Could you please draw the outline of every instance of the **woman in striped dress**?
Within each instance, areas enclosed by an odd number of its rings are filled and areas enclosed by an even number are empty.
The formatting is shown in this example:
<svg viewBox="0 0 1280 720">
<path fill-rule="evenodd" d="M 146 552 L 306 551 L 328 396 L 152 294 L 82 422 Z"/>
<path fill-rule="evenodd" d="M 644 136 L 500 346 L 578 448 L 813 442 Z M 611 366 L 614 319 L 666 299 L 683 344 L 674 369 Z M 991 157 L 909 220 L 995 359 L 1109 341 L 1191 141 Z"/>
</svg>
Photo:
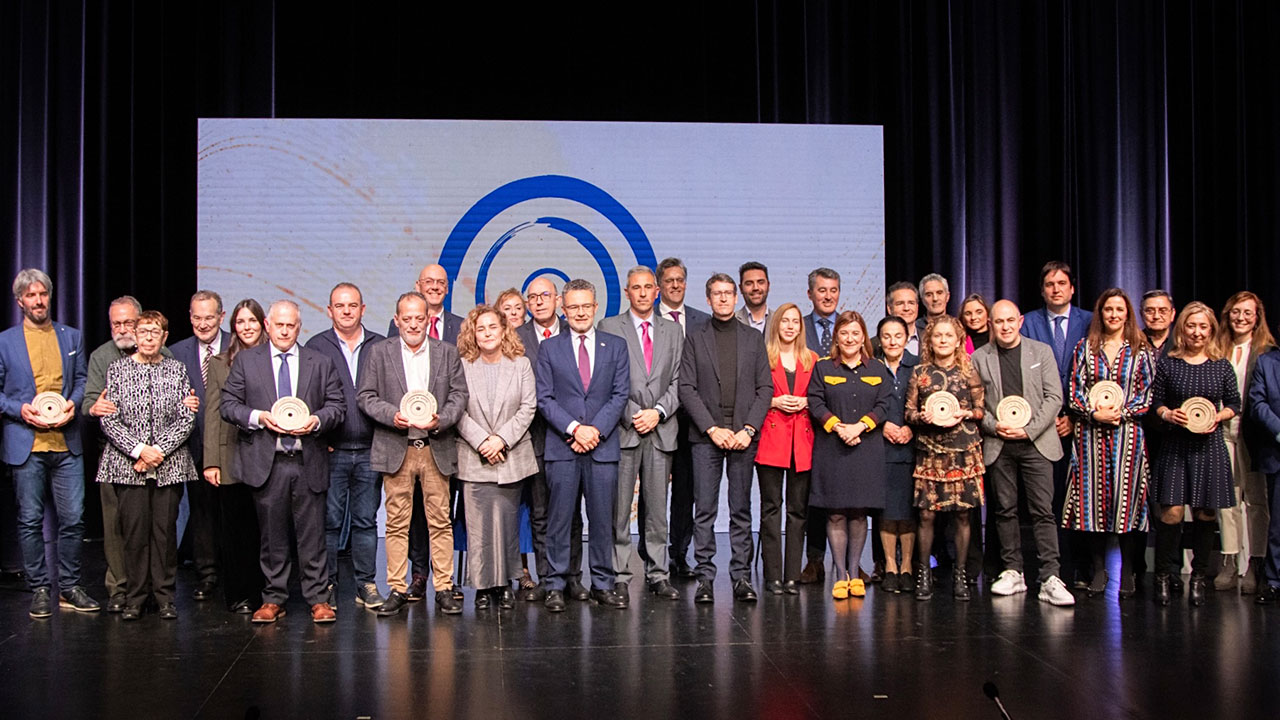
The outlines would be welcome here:
<svg viewBox="0 0 1280 720">
<path fill-rule="evenodd" d="M 1147 525 L 1147 491 L 1149 474 L 1142 418 L 1150 407 L 1155 358 L 1142 332 L 1138 329 L 1131 302 L 1123 291 L 1114 287 L 1101 294 L 1096 303 L 1088 335 L 1075 349 L 1067 403 L 1080 422 L 1075 438 L 1062 524 L 1067 529 L 1088 533 L 1095 571 L 1087 593 L 1092 596 L 1102 593 L 1107 584 L 1105 553 L 1111 537 L 1119 536 L 1122 563 L 1120 598 L 1130 597 L 1135 591 L 1134 567 L 1145 545 Z M 1105 380 L 1117 382 L 1124 391 L 1123 402 L 1116 408 L 1097 408 L 1089 400 L 1089 392 L 1097 382 Z"/>
</svg>

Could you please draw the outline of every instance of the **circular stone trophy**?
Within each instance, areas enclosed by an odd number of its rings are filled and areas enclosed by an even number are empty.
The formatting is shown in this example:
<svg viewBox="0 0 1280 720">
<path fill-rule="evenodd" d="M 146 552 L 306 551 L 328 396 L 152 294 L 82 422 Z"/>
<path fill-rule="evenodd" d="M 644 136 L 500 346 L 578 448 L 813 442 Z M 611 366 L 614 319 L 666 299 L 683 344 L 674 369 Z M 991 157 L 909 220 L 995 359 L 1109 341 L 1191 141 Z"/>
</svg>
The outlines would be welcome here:
<svg viewBox="0 0 1280 720">
<path fill-rule="evenodd" d="M 1193 433 L 1204 434 L 1211 432 L 1214 427 L 1217 413 L 1217 408 L 1215 404 L 1206 398 L 1197 396 L 1188 399 L 1182 404 L 1181 408 L 1187 417 L 1187 423 L 1186 428 Z"/>
<path fill-rule="evenodd" d="M 41 420 L 47 424 L 51 424 L 57 421 L 62 417 L 66 403 L 65 399 L 57 392 L 47 391 L 36 395 L 31 402 Z"/>
<path fill-rule="evenodd" d="M 1111 409 L 1118 409 L 1122 407 L 1124 402 L 1124 392 L 1122 387 L 1116 382 L 1109 380 L 1102 380 L 1095 383 L 1090 389 L 1088 395 L 1089 406 L 1094 410 Z"/>
<path fill-rule="evenodd" d="M 273 405 L 270 412 L 277 426 L 288 433 L 303 429 L 308 423 L 311 416 L 309 409 L 305 402 L 295 396 L 288 396 L 278 399 Z"/>
<path fill-rule="evenodd" d="M 400 412 L 412 425 L 422 425 L 430 422 L 437 411 L 438 405 L 436 398 L 430 392 L 423 390 L 415 390 L 407 393 L 403 396 L 400 405 Z"/>
<path fill-rule="evenodd" d="M 961 405 L 955 395 L 948 391 L 937 391 L 928 396 L 925 402 L 925 409 L 929 410 L 932 415 L 932 424 L 941 427 L 950 427 L 956 424 L 955 415 Z"/>
<path fill-rule="evenodd" d="M 1015 429 L 1025 428 L 1031 418 L 1031 407 L 1028 401 L 1022 396 L 1010 395 L 1001 400 L 996 409 L 996 416 L 998 421 Z"/>
</svg>

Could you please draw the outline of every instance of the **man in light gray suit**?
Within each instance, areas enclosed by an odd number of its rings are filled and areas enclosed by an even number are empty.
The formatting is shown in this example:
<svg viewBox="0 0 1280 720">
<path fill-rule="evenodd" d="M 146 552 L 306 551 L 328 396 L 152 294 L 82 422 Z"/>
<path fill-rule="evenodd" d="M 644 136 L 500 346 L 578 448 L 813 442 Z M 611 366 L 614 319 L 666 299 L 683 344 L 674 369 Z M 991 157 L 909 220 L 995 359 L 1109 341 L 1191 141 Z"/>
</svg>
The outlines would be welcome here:
<svg viewBox="0 0 1280 720">
<path fill-rule="evenodd" d="M 453 541 L 449 510 L 450 475 L 456 472 L 457 455 L 455 426 L 467 406 L 468 392 L 458 352 L 452 344 L 427 336 L 427 300 L 418 292 L 407 292 L 397 300 L 395 320 L 399 335 L 378 341 L 366 349 L 367 364 L 358 384 L 357 405 L 375 424 L 370 455 L 370 468 L 383 474 L 386 516 L 385 538 L 388 586 L 392 591 L 376 614 L 380 616 L 396 615 L 409 600 L 405 578 L 408 569 L 409 531 L 415 486 L 421 486 L 428 531 L 436 608 L 446 614 L 460 614 L 461 602 L 452 593 Z M 401 399 L 411 390 L 428 390 L 439 404 L 435 415 L 427 422 L 411 422 L 400 410 Z"/>
<path fill-rule="evenodd" d="M 990 588 L 995 595 L 1010 595 L 1026 591 L 1018 518 L 1019 472 L 1040 560 L 1040 600 L 1059 606 L 1073 606 L 1075 601 L 1060 577 L 1056 522 L 1052 509 L 1053 487 L 1053 462 L 1063 455 L 1055 423 L 1064 399 L 1052 348 L 1047 344 L 1021 336 L 1023 318 L 1015 303 L 1003 299 L 993 306 L 991 318 L 995 341 L 975 351 L 971 359 L 985 387 L 985 412 L 981 421 L 985 462 L 998 503 L 996 521 L 1005 569 Z M 1022 396 L 1030 406 L 1030 420 L 1022 428 L 998 419 L 998 406 L 1005 397 Z"/>
<path fill-rule="evenodd" d="M 630 393 L 619 425 L 621 452 L 618 475 L 618 493 L 614 516 L 614 564 L 617 575 L 615 587 L 619 594 L 629 600 L 630 563 L 632 552 L 630 529 L 631 507 L 638 475 L 642 503 L 646 510 L 640 517 L 646 582 L 651 592 L 664 599 L 677 599 L 679 594 L 669 581 L 667 546 L 667 492 L 673 451 L 677 448 L 678 424 L 674 419 L 678 404 L 678 376 L 683 337 L 678 323 L 657 316 L 653 311 L 657 290 L 656 274 L 648 267 L 638 266 L 628 271 L 626 291 L 631 307 L 628 312 L 601 321 L 599 326 L 602 331 L 626 338 L 630 364 Z"/>
</svg>

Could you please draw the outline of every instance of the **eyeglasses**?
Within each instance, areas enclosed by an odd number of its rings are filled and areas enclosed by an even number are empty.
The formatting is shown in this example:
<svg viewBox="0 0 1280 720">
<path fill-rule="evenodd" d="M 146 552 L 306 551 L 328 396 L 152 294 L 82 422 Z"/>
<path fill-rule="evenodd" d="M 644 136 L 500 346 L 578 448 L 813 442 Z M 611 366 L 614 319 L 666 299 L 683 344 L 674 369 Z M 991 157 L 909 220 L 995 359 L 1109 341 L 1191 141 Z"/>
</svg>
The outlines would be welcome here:
<svg viewBox="0 0 1280 720">
<path fill-rule="evenodd" d="M 447 279 L 436 279 L 429 278 L 425 279 L 419 279 L 416 284 L 421 287 L 429 287 L 436 286 L 447 287 L 448 283 Z"/>
<path fill-rule="evenodd" d="M 549 291 L 545 291 L 538 293 L 528 293 L 526 297 L 529 303 L 532 304 L 536 302 L 552 302 L 555 296 L 555 294 Z"/>
<path fill-rule="evenodd" d="M 1146 315 L 1167 316 L 1172 314 L 1172 309 L 1163 307 L 1147 307 L 1142 309 L 1142 313 Z"/>
<path fill-rule="evenodd" d="M 139 338 L 156 338 L 161 337 L 165 332 L 159 328 L 140 328 L 136 330 L 136 336 Z"/>
<path fill-rule="evenodd" d="M 137 320 L 125 320 L 123 321 L 114 321 L 110 322 L 110 327 L 113 329 L 127 329 L 136 327 L 137 323 Z"/>
</svg>

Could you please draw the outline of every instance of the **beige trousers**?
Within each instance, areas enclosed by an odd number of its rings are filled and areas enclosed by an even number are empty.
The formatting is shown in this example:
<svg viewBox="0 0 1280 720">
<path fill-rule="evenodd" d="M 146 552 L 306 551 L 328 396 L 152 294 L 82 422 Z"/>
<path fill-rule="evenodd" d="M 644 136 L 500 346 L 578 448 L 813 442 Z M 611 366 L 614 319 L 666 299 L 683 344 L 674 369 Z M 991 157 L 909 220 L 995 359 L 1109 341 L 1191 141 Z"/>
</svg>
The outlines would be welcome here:
<svg viewBox="0 0 1280 720">
<path fill-rule="evenodd" d="M 405 578 L 408 567 L 408 537 L 411 518 L 414 483 L 420 484 L 422 490 L 425 516 L 427 521 L 434 589 L 438 591 L 451 588 L 453 571 L 453 538 L 449 504 L 450 482 L 438 469 L 429 446 L 418 448 L 410 446 L 401 466 L 396 473 L 383 476 L 386 516 L 385 537 L 388 583 L 389 589 L 403 593 L 407 590 Z"/>
</svg>

